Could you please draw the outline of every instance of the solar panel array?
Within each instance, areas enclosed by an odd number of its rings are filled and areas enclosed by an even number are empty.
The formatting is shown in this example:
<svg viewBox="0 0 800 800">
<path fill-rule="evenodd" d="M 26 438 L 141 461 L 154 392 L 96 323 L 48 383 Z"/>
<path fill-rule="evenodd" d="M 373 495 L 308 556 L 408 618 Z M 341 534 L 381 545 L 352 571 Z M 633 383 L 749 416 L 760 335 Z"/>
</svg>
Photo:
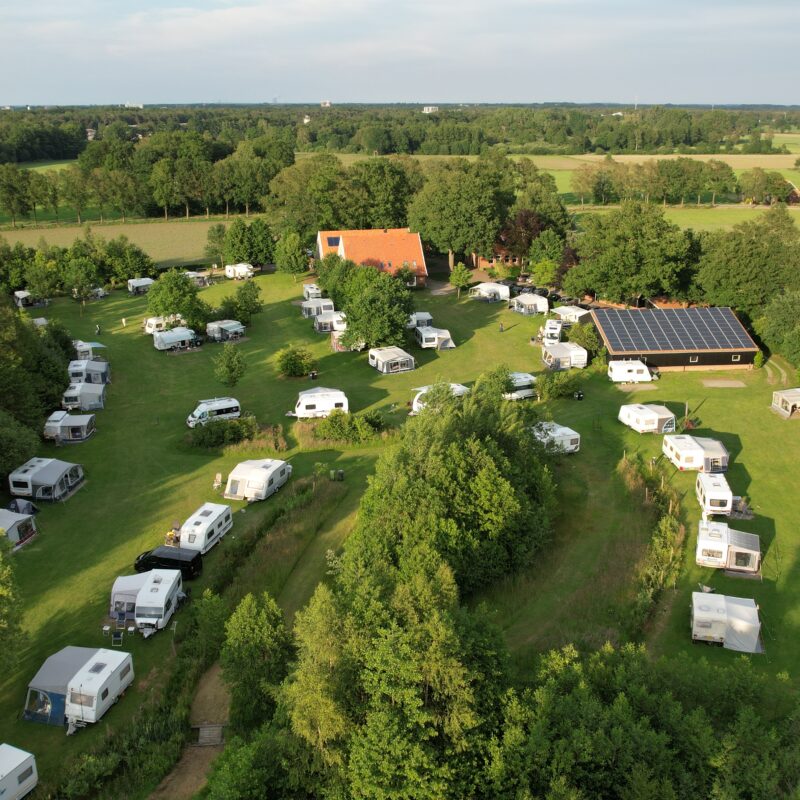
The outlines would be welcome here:
<svg viewBox="0 0 800 800">
<path fill-rule="evenodd" d="M 595 309 L 594 314 L 612 352 L 652 352 L 755 349 L 756 346 L 730 308 L 711 308 L 640 310 Z"/>
</svg>

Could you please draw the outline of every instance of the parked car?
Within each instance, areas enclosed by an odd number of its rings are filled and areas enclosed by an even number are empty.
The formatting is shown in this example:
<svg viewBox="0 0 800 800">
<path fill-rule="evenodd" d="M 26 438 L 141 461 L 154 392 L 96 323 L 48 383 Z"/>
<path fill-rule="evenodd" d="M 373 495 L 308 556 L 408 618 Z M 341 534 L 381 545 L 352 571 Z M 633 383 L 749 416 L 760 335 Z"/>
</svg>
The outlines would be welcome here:
<svg viewBox="0 0 800 800">
<path fill-rule="evenodd" d="M 561 300 L 561 295 L 557 292 L 552 292 L 547 296 L 550 302 L 553 303 L 557 302 Z"/>
<path fill-rule="evenodd" d="M 202 571 L 202 554 L 197 550 L 190 550 L 171 546 L 163 545 L 142 553 L 135 559 L 134 568 L 137 573 L 145 572 L 154 569 L 180 569 L 183 579 L 187 580 L 197 577 Z"/>
<path fill-rule="evenodd" d="M 550 291 L 545 288 L 536 288 L 535 290 L 534 288 L 534 293 L 540 296 L 544 297 L 548 297 Z"/>
</svg>

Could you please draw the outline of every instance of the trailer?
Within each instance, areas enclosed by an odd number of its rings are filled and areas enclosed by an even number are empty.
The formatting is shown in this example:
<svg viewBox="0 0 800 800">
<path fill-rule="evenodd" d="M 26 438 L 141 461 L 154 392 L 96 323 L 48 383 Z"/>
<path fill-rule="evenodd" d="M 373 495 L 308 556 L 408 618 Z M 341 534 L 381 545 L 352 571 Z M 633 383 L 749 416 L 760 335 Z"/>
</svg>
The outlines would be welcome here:
<svg viewBox="0 0 800 800">
<path fill-rule="evenodd" d="M 699 524 L 696 551 L 696 565 L 746 574 L 759 575 L 762 557 L 759 535 L 733 530 L 726 522 L 710 521 L 702 518 Z"/>
<path fill-rule="evenodd" d="M 245 280 L 253 277 L 254 273 L 254 269 L 252 265 L 248 263 L 226 264 L 224 270 L 225 277 L 229 279 L 240 280 Z"/>
<path fill-rule="evenodd" d="M 313 283 L 308 283 L 303 285 L 303 294 L 304 300 L 318 299 L 322 297 L 322 290 L 317 284 Z"/>
<path fill-rule="evenodd" d="M 292 473 L 292 466 L 284 461 L 276 459 L 245 460 L 236 465 L 228 477 L 224 493 L 225 499 L 245 500 L 249 502 L 264 500 L 279 490 L 289 479 Z"/>
<path fill-rule="evenodd" d="M 139 295 L 147 292 L 155 282 L 155 280 L 148 278 L 132 278 L 127 281 L 128 292 L 132 295 Z"/>
<path fill-rule="evenodd" d="M 425 311 L 417 311 L 410 314 L 406 326 L 407 329 L 412 330 L 419 327 L 431 327 L 433 322 L 433 318 L 431 314 Z"/>
<path fill-rule="evenodd" d="M 559 343 L 561 340 L 562 331 L 564 326 L 562 321 L 555 319 L 548 319 L 538 333 L 544 345 L 551 345 Z"/>
<path fill-rule="evenodd" d="M 413 370 L 416 366 L 414 357 L 409 354 L 400 348 L 396 347 L 386 347 L 382 348 L 373 348 L 368 351 L 368 364 L 384 374 L 391 374 Z"/>
<path fill-rule="evenodd" d="M 483 282 L 469 289 L 469 296 L 478 299 L 488 302 L 510 301 L 510 287 L 504 284 L 493 282 Z"/>
<path fill-rule="evenodd" d="M 415 389 L 416 394 L 412 401 L 410 416 L 414 416 L 423 410 L 426 406 L 426 395 L 435 385 L 428 385 Z M 463 385 L 455 383 L 450 383 L 449 387 L 451 395 L 456 398 L 465 396 L 470 393 L 470 389 Z"/>
<path fill-rule="evenodd" d="M 697 498 L 704 516 L 718 515 L 729 516 L 733 509 L 733 494 L 724 476 L 719 474 L 709 474 L 700 472 L 697 476 L 695 486 Z"/>
<path fill-rule="evenodd" d="M 620 407 L 618 420 L 639 433 L 655 433 L 662 434 L 671 433 L 676 430 L 676 417 L 666 406 L 654 404 L 625 404 Z"/>
<path fill-rule="evenodd" d="M 334 410 L 345 412 L 349 411 L 348 399 L 343 391 L 324 387 L 317 387 L 299 392 L 297 402 L 293 411 L 287 412 L 287 416 L 305 419 L 327 417 Z"/>
<path fill-rule="evenodd" d="M 335 310 L 333 301 L 327 298 L 318 297 L 305 300 L 301 303 L 301 313 L 304 318 L 312 319 L 324 312 L 334 312 Z"/>
<path fill-rule="evenodd" d="M 166 351 L 182 349 L 186 349 L 200 345 L 200 341 L 193 330 L 185 327 L 177 327 L 170 330 L 153 333 L 153 342 L 155 349 L 162 351 Z"/>
<path fill-rule="evenodd" d="M 800 411 L 800 388 L 777 390 L 773 394 L 771 409 L 786 419 L 790 419 Z"/>
<path fill-rule="evenodd" d="M 103 384 L 110 383 L 110 366 L 107 360 L 81 359 L 69 362 L 68 367 L 69 378 L 71 383 L 84 383 Z"/>
<path fill-rule="evenodd" d="M 414 328 L 414 335 L 418 345 L 423 349 L 434 349 L 438 350 L 449 349 L 454 349 L 456 346 L 450 334 L 449 330 L 428 326 L 423 326 Z"/>
<path fill-rule="evenodd" d="M 220 342 L 231 340 L 237 340 L 241 338 L 245 335 L 245 326 L 237 320 L 225 320 L 210 321 L 206 326 L 206 334 L 209 339 L 213 341 Z"/>
<path fill-rule="evenodd" d="M 518 295 L 511 300 L 509 306 L 512 311 L 525 315 L 547 314 L 549 307 L 548 299 L 532 292 Z"/>
<path fill-rule="evenodd" d="M 62 395 L 62 408 L 67 411 L 76 410 L 88 411 L 95 410 L 100 410 L 104 408 L 106 389 L 106 384 L 84 383 L 71 383 Z"/>
<path fill-rule="evenodd" d="M 179 536 L 175 544 L 182 549 L 199 551 L 202 555 L 206 553 L 221 540 L 233 525 L 231 510 L 229 505 L 206 502 L 193 513 L 180 528 Z"/>
<path fill-rule="evenodd" d="M 619 383 L 642 383 L 651 382 L 655 379 L 648 366 L 638 359 L 622 359 L 609 361 L 607 372 L 608 377 L 612 382 Z"/>
<path fill-rule="evenodd" d="M 81 340 L 73 340 L 77 360 L 84 360 L 88 359 L 95 360 L 106 360 L 104 353 L 100 352 L 105 350 L 106 346 L 98 342 L 85 342 Z"/>
<path fill-rule="evenodd" d="M 345 331 L 347 327 L 345 312 L 329 311 L 325 311 L 315 316 L 313 321 L 315 333 L 330 333 L 336 331 Z"/>
<path fill-rule="evenodd" d="M 747 598 L 739 598 L 705 592 L 692 592 L 691 626 L 693 642 L 703 642 L 722 645 L 726 649 L 749 653 L 763 653 L 764 649 L 761 637 L 761 624 L 759 619 L 758 608 L 754 600 Z"/>
<path fill-rule="evenodd" d="M 212 398 L 198 401 L 196 408 L 187 418 L 186 423 L 189 428 L 193 428 L 199 425 L 205 425 L 210 421 L 230 419 L 235 419 L 241 417 L 241 406 L 237 399 L 230 397 Z"/>
<path fill-rule="evenodd" d="M 163 316 L 156 316 L 145 318 L 142 324 L 143 333 L 147 335 L 151 335 L 158 332 L 166 331 L 177 325 L 185 326 L 186 322 L 180 314 L 170 314 Z"/>
<path fill-rule="evenodd" d="M 685 434 L 665 435 L 662 444 L 662 452 L 680 471 L 693 470 L 710 473 L 723 473 L 727 471 L 729 463 L 729 453 L 721 442 L 709 438 L 689 436 Z"/>
<path fill-rule="evenodd" d="M 566 327 L 576 324 L 586 323 L 591 321 L 591 311 L 574 305 L 564 305 L 552 308 L 552 313 L 557 316 L 564 325 Z"/>
<path fill-rule="evenodd" d="M 91 437 L 95 431 L 95 414 L 77 415 L 71 414 L 67 411 L 61 410 L 52 413 L 45 422 L 42 438 L 60 443 L 76 443 L 84 441 Z"/>
<path fill-rule="evenodd" d="M 193 284 L 199 288 L 203 288 L 209 285 L 209 280 L 208 276 L 196 271 L 187 271 L 183 271 L 183 275 L 190 280 Z"/>
<path fill-rule="evenodd" d="M 20 800 L 31 792 L 38 785 L 38 774 L 34 755 L 11 745 L 4 743 L 0 745 L 0 799 L 5 800 Z"/>
<path fill-rule="evenodd" d="M 504 399 L 513 401 L 537 397 L 537 393 L 535 388 L 536 376 L 530 373 L 518 372 L 511 372 L 509 375 L 511 383 L 511 390 L 503 394 Z"/>
<path fill-rule="evenodd" d="M 24 544 L 35 536 L 38 532 L 35 520 L 33 514 L 21 513 L 5 509 L 0 509 L 0 531 L 5 531 L 5 537 L 14 549 Z"/>
<path fill-rule="evenodd" d="M 540 422 L 533 426 L 532 431 L 534 437 L 544 444 L 546 449 L 559 453 L 575 453 L 580 451 L 580 434 L 572 429 L 554 422 Z"/>
<path fill-rule="evenodd" d="M 154 569 L 147 572 L 127 577 L 144 579 L 135 598 L 134 623 L 145 638 L 165 628 L 176 611 L 186 598 L 183 589 L 180 569 Z"/>
<path fill-rule="evenodd" d="M 572 342 L 558 342 L 553 344 L 543 344 L 542 349 L 542 361 L 550 370 L 557 371 L 568 370 L 572 368 L 585 368 L 588 363 L 588 353 L 586 349 Z"/>
<path fill-rule="evenodd" d="M 9 474 L 10 494 L 19 497 L 28 497 L 40 501 L 60 501 L 68 499 L 84 482 L 84 473 L 81 465 L 50 458 L 34 457 Z"/>
</svg>

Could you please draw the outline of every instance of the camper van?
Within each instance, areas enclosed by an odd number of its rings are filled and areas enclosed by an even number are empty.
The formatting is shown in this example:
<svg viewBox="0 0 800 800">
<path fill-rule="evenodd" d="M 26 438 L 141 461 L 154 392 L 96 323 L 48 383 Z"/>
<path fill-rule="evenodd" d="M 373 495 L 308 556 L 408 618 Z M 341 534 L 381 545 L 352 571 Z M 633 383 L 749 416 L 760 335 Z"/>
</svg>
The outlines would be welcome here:
<svg viewBox="0 0 800 800">
<path fill-rule="evenodd" d="M 214 398 L 198 401 L 197 407 L 187 418 L 186 423 L 189 428 L 193 428 L 199 425 L 204 425 L 213 420 L 235 419 L 241 417 L 241 406 L 237 399 L 229 397 Z"/>
<path fill-rule="evenodd" d="M 414 416 L 424 409 L 426 405 L 425 396 L 433 386 L 430 385 L 416 388 L 415 391 L 417 392 L 413 399 L 410 415 Z M 451 393 L 453 397 L 461 397 L 469 394 L 470 390 L 468 387 L 455 383 L 449 383 Z"/>
<path fill-rule="evenodd" d="M 287 412 L 287 416 L 302 418 L 321 418 L 326 417 L 334 410 L 345 412 L 349 411 L 348 399 L 342 390 L 323 387 L 317 387 L 312 389 L 299 392 L 297 402 L 293 411 Z"/>
<path fill-rule="evenodd" d="M 729 527 L 727 523 L 703 519 L 699 522 L 696 552 L 696 563 L 701 566 L 743 573 L 759 574 L 761 559 L 760 539 L 758 535 L 734 530 Z"/>
<path fill-rule="evenodd" d="M 700 472 L 696 480 L 696 495 L 703 515 L 730 515 L 733 507 L 733 497 L 732 492 L 724 476 L 717 474 L 709 474 Z"/>
<path fill-rule="evenodd" d="M 395 347 L 371 348 L 368 353 L 368 364 L 384 374 L 392 374 L 412 370 L 415 368 L 415 358 L 400 348 Z"/>
<path fill-rule="evenodd" d="M 206 502 L 181 526 L 179 538 L 179 548 L 198 551 L 202 554 L 206 553 L 221 540 L 233 525 L 231 510 L 229 505 Z"/>
<path fill-rule="evenodd" d="M 180 314 L 172 314 L 165 316 L 158 316 L 146 318 L 143 323 L 142 329 L 144 334 L 151 335 L 155 333 L 165 331 L 170 329 L 176 325 L 185 325 L 185 321 Z"/>
<path fill-rule="evenodd" d="M 763 653 L 764 649 L 761 640 L 758 607 L 752 599 L 733 597 L 704 592 L 692 592 L 691 628 L 693 642 L 703 642 L 722 645 L 724 648 L 740 652 L 755 653 Z"/>
<path fill-rule="evenodd" d="M 580 451 L 580 434 L 572 429 L 558 424 L 554 422 L 540 422 L 532 428 L 533 435 L 549 449 L 559 453 L 575 453 Z"/>
<path fill-rule="evenodd" d="M 661 434 L 674 432 L 676 428 L 676 417 L 666 406 L 653 404 L 627 404 L 621 406 L 618 416 L 618 420 L 639 433 L 657 433 Z"/>
<path fill-rule="evenodd" d="M 449 330 L 428 326 L 421 326 L 414 329 L 414 336 L 419 346 L 423 349 L 436 349 L 438 350 L 455 348 L 455 344 L 450 334 Z"/>
<path fill-rule="evenodd" d="M 550 344 L 545 342 L 542 347 L 542 362 L 550 369 L 556 371 L 567 370 L 573 368 L 585 368 L 588 363 L 588 353 L 586 349 L 572 342 L 557 342 Z"/>
<path fill-rule="evenodd" d="M 75 443 L 85 441 L 95 432 L 95 414 L 75 415 L 63 410 L 51 413 L 45 423 L 43 434 L 43 438 L 61 443 Z"/>
<path fill-rule="evenodd" d="M 217 320 L 206 324 L 206 334 L 209 339 L 213 341 L 220 342 L 231 340 L 237 340 L 241 338 L 245 335 L 245 326 L 241 323 L 235 320 Z"/>
<path fill-rule="evenodd" d="M 190 550 L 172 546 L 163 545 L 140 554 L 134 562 L 134 569 L 137 573 L 149 571 L 155 569 L 179 570 L 183 580 L 190 580 L 200 575 L 202 571 L 202 554 L 196 550 Z"/>
<path fill-rule="evenodd" d="M 322 292 L 321 288 L 317 285 L 313 283 L 304 284 L 303 289 L 303 296 L 304 300 L 318 299 L 322 297 Z"/>
<path fill-rule="evenodd" d="M 224 493 L 226 499 L 246 500 L 252 502 L 263 500 L 275 493 L 288 481 L 292 473 L 292 466 L 285 461 L 274 459 L 263 459 L 239 462 L 228 477 Z"/>
<path fill-rule="evenodd" d="M 665 435 L 662 444 L 662 453 L 680 470 L 696 470 L 709 473 L 722 473 L 728 470 L 729 456 L 728 451 L 721 442 L 712 439 L 682 435 Z"/>
<path fill-rule="evenodd" d="M 530 373 L 516 372 L 510 372 L 510 378 L 512 385 L 512 390 L 503 394 L 504 399 L 513 401 L 537 397 L 537 393 L 535 388 L 536 376 Z"/>
<path fill-rule="evenodd" d="M 38 775 L 35 758 L 32 754 L 8 744 L 2 743 L 0 747 L 0 799 L 5 800 L 20 800 L 31 792 L 38 785 Z"/>
<path fill-rule="evenodd" d="M 181 327 L 177 327 L 170 330 L 159 332 L 153 334 L 153 341 L 155 349 L 162 351 L 166 351 L 199 346 L 201 342 L 192 329 Z"/>
<path fill-rule="evenodd" d="M 301 303 L 301 312 L 303 317 L 311 319 L 325 312 L 332 312 L 335 310 L 333 301 L 329 299 L 320 297 L 306 300 Z"/>
<path fill-rule="evenodd" d="M 134 278 L 127 281 L 128 292 L 132 295 L 137 295 L 146 293 L 155 282 L 152 278 Z"/>
<path fill-rule="evenodd" d="M 548 319 L 541 330 L 543 345 L 552 345 L 560 342 L 563 327 L 563 323 L 561 320 L 553 319 Z"/>
<path fill-rule="evenodd" d="M 623 360 L 613 360 L 608 363 L 607 375 L 612 382 L 619 383 L 629 383 L 650 382 L 653 380 L 653 376 L 646 364 L 641 361 L 633 359 L 625 359 Z"/>
<path fill-rule="evenodd" d="M 237 264 L 233 264 L 225 265 L 224 269 L 225 277 L 230 279 L 241 280 L 247 279 L 253 277 L 254 273 L 253 265 L 246 263 L 239 263 Z"/>
</svg>

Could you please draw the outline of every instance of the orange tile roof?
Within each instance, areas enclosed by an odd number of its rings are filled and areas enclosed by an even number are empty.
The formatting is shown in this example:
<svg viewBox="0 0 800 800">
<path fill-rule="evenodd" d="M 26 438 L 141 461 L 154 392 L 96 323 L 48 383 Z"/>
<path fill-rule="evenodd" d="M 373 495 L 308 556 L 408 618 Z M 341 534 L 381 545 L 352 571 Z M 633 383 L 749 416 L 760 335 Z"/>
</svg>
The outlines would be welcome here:
<svg viewBox="0 0 800 800">
<path fill-rule="evenodd" d="M 320 257 L 333 253 L 339 253 L 345 258 L 360 264 L 372 262 L 379 262 L 383 270 L 394 273 L 406 265 L 420 277 L 427 276 L 427 267 L 419 234 L 410 232 L 409 228 L 379 229 L 332 231 L 318 231 L 317 245 Z"/>
</svg>

